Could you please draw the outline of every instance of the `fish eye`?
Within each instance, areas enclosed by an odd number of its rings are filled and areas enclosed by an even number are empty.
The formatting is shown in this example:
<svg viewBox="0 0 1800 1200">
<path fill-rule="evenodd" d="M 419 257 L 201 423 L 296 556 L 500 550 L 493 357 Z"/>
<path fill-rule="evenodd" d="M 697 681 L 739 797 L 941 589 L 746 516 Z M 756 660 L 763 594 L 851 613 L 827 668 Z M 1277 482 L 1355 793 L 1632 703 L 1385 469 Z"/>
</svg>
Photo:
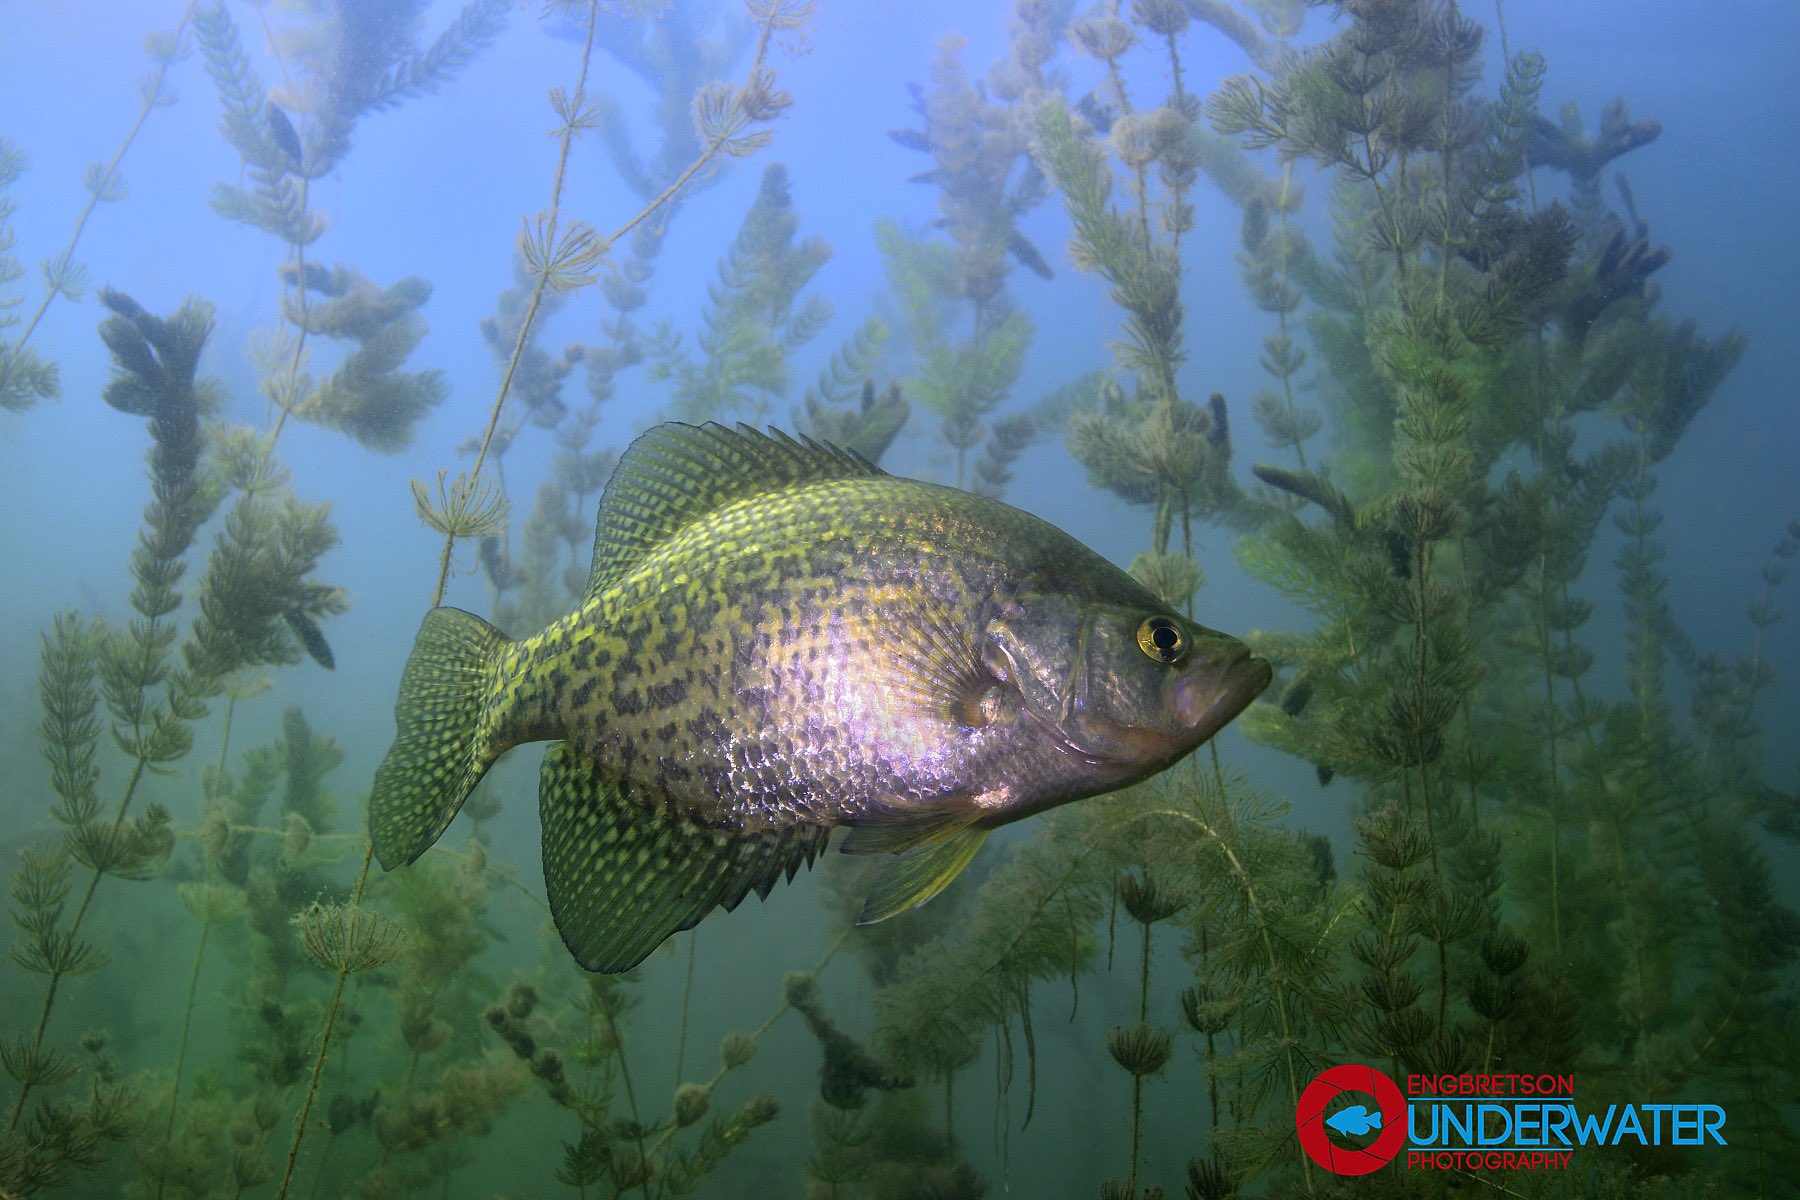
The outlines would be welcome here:
<svg viewBox="0 0 1800 1200">
<path fill-rule="evenodd" d="M 1140 626 L 1137 632 L 1137 641 L 1142 651 L 1149 657 L 1165 664 L 1177 663 L 1187 651 L 1188 641 L 1178 624 L 1166 615 L 1147 618 Z"/>
</svg>

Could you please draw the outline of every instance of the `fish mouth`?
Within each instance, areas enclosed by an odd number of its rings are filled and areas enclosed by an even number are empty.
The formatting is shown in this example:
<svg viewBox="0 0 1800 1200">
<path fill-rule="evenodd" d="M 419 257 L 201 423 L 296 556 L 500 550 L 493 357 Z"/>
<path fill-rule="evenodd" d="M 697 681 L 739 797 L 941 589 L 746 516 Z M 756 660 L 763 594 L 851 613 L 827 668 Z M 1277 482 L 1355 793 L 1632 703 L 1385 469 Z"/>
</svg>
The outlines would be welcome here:
<svg viewBox="0 0 1800 1200">
<path fill-rule="evenodd" d="M 1272 683 L 1272 668 L 1267 661 L 1256 657 L 1245 647 L 1219 673 L 1191 674 L 1176 682 L 1173 699 L 1176 718 L 1192 737 L 1191 745 L 1198 745 L 1211 738 L 1253 702 Z"/>
<path fill-rule="evenodd" d="M 1172 701 L 1175 729 L 1107 723 L 1104 729 L 1090 728 L 1086 737 L 1078 735 L 1070 722 L 1026 709 L 1064 752 L 1095 766 L 1131 766 L 1176 760 L 1211 738 L 1251 704 L 1273 681 L 1271 665 L 1242 648 L 1220 669 L 1194 672 L 1174 682 Z"/>
</svg>

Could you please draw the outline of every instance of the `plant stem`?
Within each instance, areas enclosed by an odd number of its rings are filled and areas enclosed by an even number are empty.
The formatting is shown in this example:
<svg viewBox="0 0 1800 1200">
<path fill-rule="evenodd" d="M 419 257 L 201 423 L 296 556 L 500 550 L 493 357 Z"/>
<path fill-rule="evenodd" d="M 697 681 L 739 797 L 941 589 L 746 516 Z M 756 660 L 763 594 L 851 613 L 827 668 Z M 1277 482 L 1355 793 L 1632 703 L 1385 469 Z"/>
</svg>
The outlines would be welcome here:
<svg viewBox="0 0 1800 1200">
<path fill-rule="evenodd" d="M 167 1118 L 165 1123 L 164 1156 L 165 1171 L 159 1175 L 156 1195 L 158 1200 L 163 1196 L 166 1180 L 166 1164 L 168 1152 L 171 1145 L 190 1032 L 198 980 L 200 976 L 211 925 L 202 921 L 201 937 L 196 951 L 188 990 Z"/>
<path fill-rule="evenodd" d="M 586 32 L 576 86 L 569 102 L 570 117 L 564 121 L 559 134 L 559 146 L 544 236 L 545 247 L 555 247 L 561 200 L 571 146 L 578 127 L 573 116 L 583 105 L 599 14 L 599 5 L 591 0 L 587 7 Z M 550 278 L 548 262 L 537 275 L 475 459 L 468 476 L 473 479 L 479 475 L 492 442 L 512 381 L 527 345 Z M 454 534 L 447 533 L 431 607 L 441 604 L 447 580 L 452 550 L 456 539 Z"/>
<path fill-rule="evenodd" d="M 295 242 L 295 294 L 298 311 L 296 343 L 288 365 L 287 378 L 282 390 L 278 416 L 268 438 L 266 453 L 271 455 L 287 419 L 298 400 L 297 394 L 299 377 L 308 333 L 308 306 L 305 267 L 305 242 Z M 306 212 L 311 178 L 303 174 L 300 180 L 299 208 L 302 214 Z"/>
<path fill-rule="evenodd" d="M 233 721 L 237 699 L 235 695 L 229 695 L 224 718 L 219 755 L 217 765 L 218 770 L 222 773 L 226 770 L 228 753 Z"/>
<path fill-rule="evenodd" d="M 955 1071 L 946 1071 L 944 1079 L 944 1131 L 946 1147 L 954 1151 L 954 1085 Z"/>
<path fill-rule="evenodd" d="M 1137 1195 L 1137 1173 L 1140 1159 L 1142 1128 L 1142 1095 L 1144 1080 L 1142 1075 L 1133 1073 L 1133 1107 L 1130 1168 L 1128 1175 L 1128 1187 L 1132 1196 Z M 1141 956 L 1139 1021 L 1141 1025 L 1147 1024 L 1149 983 L 1150 977 L 1151 923 L 1142 921 L 1142 952 Z"/>
<path fill-rule="evenodd" d="M 33 1039 L 33 1051 L 41 1048 L 62 978 L 66 971 L 52 971 Z M 92 872 L 80 903 L 64 937 L 72 945 L 75 941 L 103 873 L 97 869 Z M 114 831 L 124 820 L 148 761 L 139 755 L 135 761 L 132 773 L 113 820 Z M 8 1131 L 16 1130 L 34 1083 L 29 1080 L 23 1084 L 10 1116 Z"/>
<path fill-rule="evenodd" d="M 1548 610 L 1552 585 L 1547 554 L 1540 554 L 1540 583 L 1541 593 L 1539 609 L 1540 633 L 1544 662 L 1544 701 L 1548 725 L 1546 743 L 1548 774 L 1547 783 L 1550 825 L 1549 869 L 1550 873 L 1550 901 L 1553 950 L 1560 970 L 1562 951 L 1560 912 L 1560 768 L 1558 748 L 1560 722 L 1554 687 L 1554 676 Z"/>
<path fill-rule="evenodd" d="M 1183 810 L 1167 809 L 1141 814 L 1145 817 L 1156 815 L 1172 817 L 1196 827 L 1218 846 L 1243 891 L 1247 907 L 1256 924 L 1272 979 L 1281 979 L 1283 975 L 1268 924 L 1261 916 L 1261 907 L 1251 875 L 1231 845 L 1204 816 Z M 1295 1040 L 1288 1013 L 1285 995 L 1279 984 L 1270 984 L 1281 1034 L 1282 1053 L 1289 1105 L 1297 1108 L 1299 1097 L 1299 1069 L 1294 1059 Z M 1315 1195 L 1315 1190 L 1309 1160 L 1302 1156 L 1303 1185 L 1307 1196 Z"/>
<path fill-rule="evenodd" d="M 688 1032 L 690 1004 L 697 954 L 697 928 L 689 931 L 688 944 L 689 951 L 682 997 L 680 1030 L 675 1067 L 675 1084 L 678 1088 L 682 1081 Z"/>
<path fill-rule="evenodd" d="M 538 272 L 469 477 L 478 476 L 489 451 L 510 387 L 533 330 L 551 274 L 547 268 Z M 682 174 L 605 240 L 606 246 L 615 244 L 658 210 L 717 155 L 727 138 L 716 136 Z M 571 144 L 578 127 L 572 118 L 563 122 L 544 236 L 545 246 L 554 247 Z M 581 110 L 599 15 L 598 3 L 589 3 L 586 35 L 577 84 L 568 108 L 571 113 Z M 747 77 L 752 79 L 764 65 L 779 6 L 770 5 Z M 432 606 L 440 605 L 446 585 L 455 535 L 447 534 Z"/>
<path fill-rule="evenodd" d="M 615 1052 L 629 1107 L 632 1114 L 632 1122 L 640 1155 L 641 1185 L 646 1198 L 650 1196 L 651 1173 L 649 1152 L 645 1146 L 642 1121 L 634 1092 L 624 1051 L 624 1044 L 619 1034 L 612 1014 L 609 1009 L 606 1014 L 611 1041 L 616 1048 Z"/>
<path fill-rule="evenodd" d="M 295 1171 L 299 1152 L 327 1058 L 335 1025 L 340 1014 L 343 994 L 350 970 L 346 967 L 338 971 L 319 1046 L 311 1072 L 307 1091 L 295 1122 L 294 1133 L 276 1200 L 286 1200 Z M 360 909 L 369 873 L 373 852 L 373 843 L 370 839 L 366 844 L 365 852 L 351 903 L 352 909 Z"/>
<path fill-rule="evenodd" d="M 144 100 L 130 128 L 99 177 L 100 186 L 92 190 L 78 217 L 67 243 L 60 256 L 50 259 L 49 263 L 60 263 L 66 272 L 73 260 L 73 254 L 93 211 L 99 202 L 106 185 L 114 180 L 120 163 L 138 135 L 148 116 L 163 95 L 163 85 L 172 59 L 161 60 L 144 91 Z M 16 349 L 24 346 L 62 288 L 53 281 L 40 303 L 26 322 L 24 328 L 12 345 Z M 189 3 L 183 10 L 173 36 L 177 45 L 192 14 L 193 4 Z"/>
</svg>

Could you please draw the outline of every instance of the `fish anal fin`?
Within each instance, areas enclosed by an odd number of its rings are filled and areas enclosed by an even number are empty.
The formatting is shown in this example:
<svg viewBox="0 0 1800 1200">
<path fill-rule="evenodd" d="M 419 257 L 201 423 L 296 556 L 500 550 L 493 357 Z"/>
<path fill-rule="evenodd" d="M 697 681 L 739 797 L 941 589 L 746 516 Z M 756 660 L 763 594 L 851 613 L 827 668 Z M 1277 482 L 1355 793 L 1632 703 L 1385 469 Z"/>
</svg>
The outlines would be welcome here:
<svg viewBox="0 0 1800 1200">
<path fill-rule="evenodd" d="M 987 837 L 987 829 L 966 827 L 901 854 L 895 855 L 881 862 L 858 920 L 859 925 L 873 924 L 928 901 L 940 892 L 966 867 Z"/>
<path fill-rule="evenodd" d="M 765 434 L 741 423 L 733 430 L 712 422 L 698 426 L 669 422 L 648 430 L 627 448 L 604 491 L 599 510 L 588 594 L 590 598 L 630 569 L 646 552 L 687 525 L 736 501 L 800 483 L 885 475 L 878 467 L 856 452 L 774 431 Z"/>
<path fill-rule="evenodd" d="M 567 743 L 557 742 L 546 753 L 539 777 L 546 892 L 553 919 L 572 955 L 587 970 L 614 973 L 635 967 L 672 933 L 694 927 L 715 907 L 733 908 L 752 890 L 765 897 L 774 884 L 813 859 L 827 831 L 803 826 L 761 832 L 739 833 L 701 825 L 657 800 L 630 795 Z"/>
</svg>

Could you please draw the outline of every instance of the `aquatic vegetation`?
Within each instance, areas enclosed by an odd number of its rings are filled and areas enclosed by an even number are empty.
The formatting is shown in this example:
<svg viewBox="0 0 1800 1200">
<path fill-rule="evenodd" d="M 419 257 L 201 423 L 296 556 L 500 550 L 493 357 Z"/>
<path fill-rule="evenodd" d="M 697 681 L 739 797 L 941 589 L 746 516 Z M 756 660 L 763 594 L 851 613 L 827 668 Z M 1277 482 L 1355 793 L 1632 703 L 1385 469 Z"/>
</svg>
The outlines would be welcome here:
<svg viewBox="0 0 1800 1200">
<path fill-rule="evenodd" d="M 556 3 L 534 21 L 478 0 L 431 28 L 417 3 L 195 6 L 188 40 L 158 39 L 131 132 L 74 198 L 39 292 L 26 278 L 40 175 L 0 144 L 0 407 L 48 398 L 96 348 L 38 318 L 82 285 L 76 249 L 182 69 L 209 71 L 229 146 L 215 213 L 273 236 L 263 269 L 185 255 L 172 282 L 110 258 L 106 271 L 144 297 L 203 290 L 278 328 L 223 347 L 204 299 L 153 312 L 114 289 L 98 293 L 109 414 L 38 407 L 20 430 L 68 426 L 79 456 L 148 433 L 141 520 L 111 490 L 71 498 L 119 524 L 114 586 L 21 570 L 21 598 L 53 584 L 82 610 L 42 616 L 34 701 L 8 754 L 11 948 L 0 1065 L 15 1087 L 0 1144 L 0 1194 L 158 1197 L 778 1194 L 869 1200 L 1047 1191 L 1139 1199 L 1348 1194 L 1296 1145 L 1296 1099 L 1323 1067 L 1365 1061 L 1393 1073 L 1574 1071 L 1582 1103 L 1716 1101 L 1731 1114 L 1728 1153 L 1598 1150 L 1561 1177 L 1385 1171 L 1355 1182 L 1357 1194 L 1780 1195 L 1795 1164 L 1793 997 L 1800 938 L 1786 871 L 1800 800 L 1783 776 L 1784 600 L 1800 537 L 1790 522 L 1745 569 L 1744 623 L 1695 624 L 1681 605 L 1694 535 L 1730 528 L 1676 490 L 1748 343 L 1687 303 L 1665 203 L 1617 172 L 1671 148 L 1620 100 L 1583 119 L 1559 64 L 1500 46 L 1453 0 L 1133 0 L 1086 6 L 1023 0 L 955 16 L 974 44 L 1006 23 L 997 62 L 975 71 L 959 34 L 941 38 L 883 124 L 915 160 L 913 225 L 889 218 L 897 180 L 846 190 L 887 265 L 885 289 L 832 346 L 825 297 L 838 301 L 803 154 L 750 175 L 733 169 L 821 101 L 774 77 L 779 50 L 836 51 L 834 26 L 801 31 L 806 5 Z M 369 530 L 420 524 L 442 543 L 436 587 L 519 633 L 563 619 L 594 585 L 595 511 L 610 483 L 677 514 L 734 495 L 732 462 L 671 483 L 616 446 L 663 417 L 766 417 L 873 461 L 922 436 L 932 471 L 990 496 L 1014 487 L 1059 521 L 1075 507 L 1105 530 L 1092 544 L 1170 615 L 1121 641 L 1141 658 L 1233 598 L 1233 568 L 1201 548 L 1232 539 L 1265 628 L 1246 639 L 1280 676 L 1240 727 L 1319 781 L 1271 795 L 1265 757 L 1246 778 L 1228 741 L 1129 788 L 1013 825 L 970 861 L 984 828 L 871 829 L 864 856 L 830 854 L 791 908 L 741 912 L 616 975 L 579 972 L 551 930 L 639 959 L 671 928 L 778 881 L 825 844 L 803 836 L 701 861 L 706 888 L 664 887 L 617 854 L 601 868 L 652 895 L 610 905 L 535 864 L 521 776 L 498 770 L 404 872 L 371 872 L 370 751 L 393 693 L 360 692 L 395 628 L 338 622 L 351 600 L 432 582 L 366 572 Z M 479 167 L 480 157 L 384 155 L 367 120 L 455 81 L 506 25 L 554 55 L 542 210 L 420 262 L 372 265 L 326 205 L 369 181 L 414 199 Z M 963 723 L 991 719 L 990 698 L 941 659 L 1005 643 L 1012 626 L 910 629 L 885 596 L 863 660 Z M 644 642 L 685 668 L 710 654 L 679 591 L 648 594 Z M 671 742 L 669 676 L 577 682 L 638 712 L 651 743 Z M 473 408 L 423 337 L 485 340 L 495 388 Z M 350 453 L 353 474 L 301 465 L 339 432 L 384 455 L 463 442 L 446 468 Z M 1093 289 L 1115 345 L 1042 337 L 1077 288 Z M 672 263 L 720 263 L 711 292 L 670 323 L 655 319 Z M 1069 703 L 1067 639 L 1034 646 L 1054 717 L 1091 713 L 1094 683 Z M 602 531 L 599 557 L 613 568 L 665 527 L 641 504 Z M 549 801 L 606 796 L 563 750 L 549 759 Z M 464 271 L 498 264 L 499 296 L 471 310 Z M 455 670 L 408 677 L 470 715 Z M 686 203 L 730 180 L 735 211 Z M 1205 96 L 1221 53 L 1246 72 Z M 333 431 L 279 441 L 290 415 Z"/>
<path fill-rule="evenodd" d="M 172 1154 L 175 1127 L 199 981 L 212 929 L 244 915 L 246 904 L 241 891 L 228 885 L 207 882 L 180 884 L 178 890 L 184 906 L 200 924 L 201 930 L 190 974 L 179 1045 L 177 1050 L 162 1143 L 163 1168 L 159 1180 L 159 1192 L 169 1176 L 167 1164 Z"/>
<path fill-rule="evenodd" d="M 414 277 L 382 290 L 342 264 L 328 271 L 307 260 L 307 251 L 326 231 L 327 217 L 312 207 L 311 182 L 336 170 L 350 147 L 354 124 L 365 115 L 437 89 L 499 34 L 508 8 L 501 0 L 473 0 L 431 45 L 421 52 L 413 43 L 419 0 L 395 0 L 365 6 L 323 2 L 301 7 L 303 15 L 272 40 L 285 83 L 270 91 L 244 50 L 230 8 L 221 2 L 194 15 L 196 33 L 224 110 L 223 133 L 238 153 L 252 186 L 217 184 L 211 204 L 225 218 L 263 229 L 284 243 L 282 327 L 265 337 L 262 389 L 279 412 L 270 439 L 278 437 L 290 413 L 349 434 L 370 448 L 389 453 L 407 445 L 419 416 L 444 398 L 448 387 L 436 371 L 406 373 L 399 369 L 425 332 L 415 312 L 431 294 L 428 283 Z M 307 373 L 309 334 L 355 341 L 331 374 L 315 384 Z"/>
<path fill-rule="evenodd" d="M 1160 890 L 1152 874 L 1131 872 L 1121 876 L 1116 887 L 1116 900 L 1142 928 L 1141 964 L 1138 1021 L 1128 1026 L 1117 1026 L 1107 1034 L 1107 1048 L 1116 1063 L 1133 1078 L 1131 1153 L 1130 1167 L 1124 1185 L 1129 1195 L 1136 1192 L 1142 1129 L 1144 1077 L 1161 1073 L 1173 1051 L 1173 1035 L 1148 1023 L 1151 970 L 1151 930 L 1154 925 L 1178 914 L 1185 905 L 1185 900 Z"/>
<path fill-rule="evenodd" d="M 853 388 L 846 380 L 863 369 L 856 364 L 876 356 L 887 337 L 886 327 L 873 317 L 835 354 L 815 387 L 809 389 L 804 399 L 808 431 L 815 439 L 855 451 L 873 463 L 879 462 L 909 419 L 911 407 L 897 382 L 878 392 L 872 379 L 862 378 L 860 388 Z"/>
<path fill-rule="evenodd" d="M 313 385 L 301 372 L 285 407 L 293 415 L 347 433 L 369 449 L 391 453 L 410 443 L 416 423 L 447 396 L 449 386 L 438 370 L 406 372 L 399 369 L 426 333 L 417 311 L 430 298 L 430 285 L 414 277 L 381 289 L 350 268 L 339 266 L 329 270 L 307 265 L 290 281 L 294 297 L 310 294 L 318 298 L 286 301 L 283 313 L 296 328 L 315 337 L 341 339 L 356 343 L 332 374 Z"/>
<path fill-rule="evenodd" d="M 597 124 L 598 112 L 587 104 L 587 79 L 600 18 L 599 4 L 588 0 L 583 51 L 574 92 L 553 89 L 551 102 L 559 117 L 559 149 L 548 208 L 522 227 L 518 251 L 533 284 L 518 321 L 518 332 L 468 476 L 478 478 L 500 423 L 512 382 L 533 336 L 534 324 L 548 294 L 576 290 L 595 282 L 605 253 L 680 195 L 683 188 L 721 155 L 728 159 L 749 156 L 765 145 L 771 135 L 761 127 L 779 116 L 792 100 L 777 85 L 774 73 L 765 66 L 772 36 L 804 25 L 811 6 L 798 0 L 773 0 L 757 8 L 759 35 L 751 64 L 740 86 L 714 81 L 693 93 L 693 126 L 700 148 L 688 166 L 610 236 L 602 236 L 584 221 L 562 222 L 561 204 L 571 145 L 576 134 Z M 432 605 L 440 602 L 446 585 L 455 536 L 447 535 Z"/>
<path fill-rule="evenodd" d="M 792 207 L 786 168 L 773 163 L 764 169 L 762 184 L 721 264 L 695 339 L 699 357 L 685 351 L 673 330 L 657 334 L 650 352 L 652 379 L 669 378 L 673 385 L 670 403 L 674 416 L 688 422 L 768 416 L 774 399 L 786 395 L 789 387 L 787 360 L 821 332 L 832 316 L 832 305 L 815 292 L 802 299 L 801 294 L 830 256 L 830 247 L 818 237 L 795 240 L 800 220 Z"/>
<path fill-rule="evenodd" d="M 928 87 L 913 89 L 918 127 L 889 131 L 899 144 L 931 156 L 932 166 L 912 179 L 939 189 L 939 225 L 948 240 L 919 238 L 886 221 L 877 227 L 878 243 L 887 259 L 890 283 L 904 307 L 906 339 L 918 361 L 918 373 L 907 381 L 908 395 L 939 418 L 938 437 L 957 455 L 953 483 L 996 498 L 1003 493 L 1011 463 L 1036 436 L 1035 424 L 1025 415 L 990 421 L 1017 382 L 1033 332 L 1032 322 L 1006 290 L 1010 259 L 1045 279 L 1053 273 L 1044 258 L 1018 228 L 1018 221 L 1045 197 L 1044 179 L 1026 154 L 1026 131 L 1018 108 L 986 97 L 968 76 L 962 61 L 963 38 L 953 35 L 941 42 Z M 1042 84 L 1034 67 L 1018 62 L 1009 88 Z M 1039 13 L 1039 37 L 1054 36 L 1055 17 Z"/>
<path fill-rule="evenodd" d="M 1124 148 L 1135 184 L 1135 219 L 1112 205 L 1113 172 L 1108 152 L 1066 106 L 1050 101 L 1038 111 L 1036 152 L 1063 198 L 1075 232 L 1069 251 L 1079 267 L 1094 271 L 1112 285 L 1112 299 L 1125 311 L 1125 340 L 1114 347 L 1115 365 L 1136 380 L 1132 396 L 1111 379 L 1100 389 L 1101 405 L 1072 414 L 1066 434 L 1070 451 L 1089 471 L 1090 481 L 1131 502 L 1154 507 L 1151 553 L 1168 555 L 1177 519 L 1184 533 L 1179 553 L 1192 555 L 1190 516 L 1237 508 L 1237 488 L 1227 471 L 1231 450 L 1224 398 L 1215 393 L 1205 407 L 1181 395 L 1176 376 L 1183 357 L 1179 237 L 1189 222 L 1179 193 L 1193 182 L 1197 162 L 1186 128 L 1191 118 L 1167 107 L 1153 143 L 1134 138 Z M 1160 236 L 1151 234 L 1148 166 L 1165 158 L 1163 182 L 1173 197 Z M 1121 23 L 1088 35 L 1116 58 L 1130 37 Z"/>
<path fill-rule="evenodd" d="M 517 982 L 483 1014 L 487 1024 L 534 1076 L 552 1103 L 571 1114 L 579 1124 L 576 1140 L 563 1143 L 563 1162 L 555 1177 L 566 1186 L 584 1190 L 590 1185 L 609 1184 L 619 1195 L 642 1187 L 680 1195 L 695 1190 L 754 1129 L 776 1119 L 778 1103 L 766 1093 L 755 1094 L 732 1110 L 701 1125 L 712 1110 L 712 1098 L 727 1076 L 754 1058 L 757 1040 L 788 1007 L 784 1003 L 754 1034 L 731 1034 L 721 1046 L 721 1066 L 708 1081 L 679 1083 L 664 1118 L 642 1119 L 626 1062 L 622 1021 L 636 1001 L 626 979 L 597 973 L 586 977 L 581 992 L 553 1013 L 539 1012 L 543 999 L 532 985 Z M 545 1043 L 554 1038 L 569 1038 L 566 1054 Z M 583 1072 L 580 1084 L 570 1077 L 573 1066 Z M 622 1098 L 621 1112 L 615 1114 L 612 1107 Z"/>
<path fill-rule="evenodd" d="M 900 300 L 906 317 L 904 338 L 920 359 L 920 371 L 902 382 L 909 396 L 940 417 L 939 436 L 956 455 L 957 468 L 950 482 L 991 495 L 1006 479 L 1006 466 L 1030 440 L 1031 426 L 1012 424 L 1025 437 L 1012 436 L 1005 444 L 995 440 L 993 428 L 982 418 L 1003 403 L 1018 377 L 1031 336 L 1030 322 L 1020 311 L 992 318 L 963 339 L 956 336 L 963 297 L 955 266 L 956 251 L 942 243 L 917 240 L 889 221 L 877 227 L 877 240 L 887 260 L 889 284 Z M 987 447 L 972 469 L 970 450 Z M 989 299 L 1001 305 L 1003 296 Z"/>
<path fill-rule="evenodd" d="M 877 1060 L 868 1050 L 840 1028 L 825 1010 L 817 994 L 816 978 L 809 973 L 793 972 L 783 981 L 787 1005 L 802 1015 L 823 1050 L 823 1060 L 819 1069 L 819 1098 L 824 1104 L 844 1112 L 863 1108 L 871 1091 L 890 1092 L 911 1087 L 914 1081 Z"/>
<path fill-rule="evenodd" d="M 26 330 L 0 343 L 0 408 L 15 410 L 27 408 L 37 400 L 55 397 L 60 391 L 56 366 L 33 353 L 25 345 L 30 328 L 29 324 Z M 0 329 L 11 329 L 19 325 L 23 319 L 14 311 L 22 300 L 14 291 L 14 286 L 24 274 L 24 267 L 10 252 L 15 240 L 10 224 L 17 205 L 7 195 L 27 169 L 26 155 L 15 145 L 0 139 L 0 290 Z"/>
<path fill-rule="evenodd" d="M 650 298 L 658 258 L 685 202 L 726 177 L 722 169 L 687 169 L 705 153 L 694 121 L 693 102 L 703 87 L 723 76 L 750 42 L 751 31 L 735 20 L 708 26 L 705 14 L 694 4 L 671 4 L 656 12 L 617 13 L 593 30 L 597 43 L 657 97 L 651 115 L 658 142 L 648 152 L 639 146 L 618 95 L 596 89 L 591 100 L 593 127 L 615 172 L 642 204 L 662 200 L 657 219 L 638 223 L 627 238 L 613 243 L 600 270 L 599 295 L 609 313 L 600 323 L 601 341 L 582 347 L 580 361 L 586 366 L 588 390 L 596 409 L 617 396 L 621 374 L 639 365 L 648 351 L 634 317 Z M 686 181 L 672 193 L 669 187 L 685 175 Z"/>
<path fill-rule="evenodd" d="M 25 319 L 12 312 L 20 298 L 4 292 L 23 275 L 23 267 L 8 253 L 14 241 L 9 222 L 16 206 L 5 196 L 26 168 L 26 157 L 16 146 L 0 138 L 0 331 L 24 324 L 16 336 L 0 342 L 0 409 L 18 410 L 61 394 L 57 366 L 28 349 L 27 344 L 58 296 L 79 302 L 86 290 L 86 269 L 74 256 L 93 213 L 100 203 L 115 203 L 124 199 L 129 190 L 120 166 L 153 110 L 173 104 L 177 96 L 168 81 L 169 70 L 179 57 L 190 8 L 171 32 L 148 35 L 143 46 L 153 65 L 139 80 L 142 103 L 129 128 L 107 163 L 91 163 L 82 179 L 88 197 L 74 221 L 72 230 L 61 251 L 40 264 L 46 288 L 38 304 Z"/>
</svg>

